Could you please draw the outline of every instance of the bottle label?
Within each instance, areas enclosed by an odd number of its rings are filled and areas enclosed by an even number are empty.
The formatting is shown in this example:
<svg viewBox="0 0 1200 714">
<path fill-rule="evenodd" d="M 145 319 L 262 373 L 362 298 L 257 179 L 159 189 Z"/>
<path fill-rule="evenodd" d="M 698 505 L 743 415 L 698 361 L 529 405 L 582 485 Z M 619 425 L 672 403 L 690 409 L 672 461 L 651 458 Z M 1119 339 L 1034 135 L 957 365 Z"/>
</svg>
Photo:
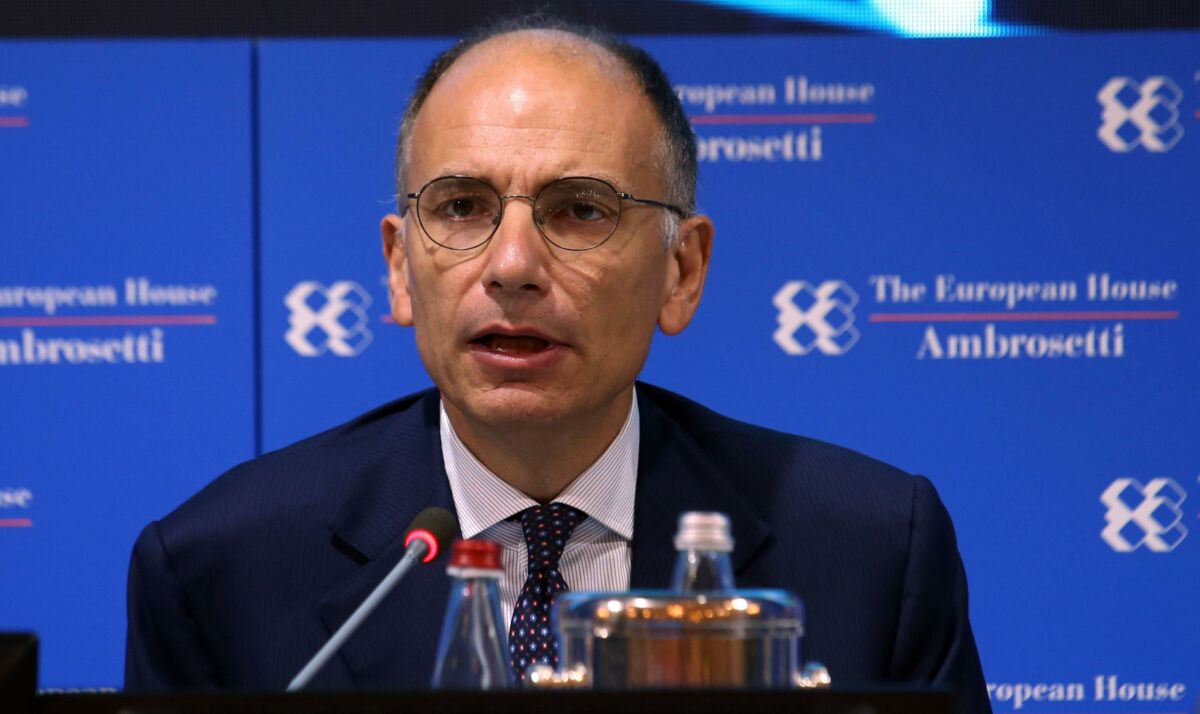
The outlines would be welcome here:
<svg viewBox="0 0 1200 714">
<path fill-rule="evenodd" d="M 452 577 L 464 579 L 485 578 L 501 580 L 503 576 L 503 571 L 490 569 L 476 568 L 465 568 L 452 566 L 447 568 L 447 573 Z"/>
</svg>

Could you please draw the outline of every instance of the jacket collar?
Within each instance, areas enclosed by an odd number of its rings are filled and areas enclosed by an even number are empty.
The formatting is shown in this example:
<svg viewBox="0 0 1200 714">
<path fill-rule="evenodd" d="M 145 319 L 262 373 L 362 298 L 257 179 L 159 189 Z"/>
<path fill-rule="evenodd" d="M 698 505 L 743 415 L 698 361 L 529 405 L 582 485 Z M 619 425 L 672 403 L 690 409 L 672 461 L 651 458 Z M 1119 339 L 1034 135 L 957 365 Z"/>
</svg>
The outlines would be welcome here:
<svg viewBox="0 0 1200 714">
<path fill-rule="evenodd" d="M 638 387 L 641 433 L 632 553 L 631 589 L 668 588 L 676 554 L 673 541 L 680 514 L 687 511 L 720 511 L 730 516 L 735 544 L 731 558 L 736 576 L 745 570 L 764 548 L 770 536 L 769 526 L 746 502 L 731 482 L 736 474 L 721 471 L 682 424 L 664 409 L 668 401 L 695 410 L 703 409 L 666 391 L 640 383 Z"/>
<path fill-rule="evenodd" d="M 426 507 L 439 506 L 453 510 L 453 502 L 444 472 L 438 428 L 438 407 L 440 398 L 437 390 L 428 390 L 392 406 L 398 413 L 378 429 L 371 429 L 361 441 L 351 442 L 344 460 L 348 470 L 339 481 L 342 489 L 334 501 L 335 507 L 328 522 L 332 534 L 366 560 L 375 559 L 399 539 L 414 516 Z M 359 421 L 370 420 L 370 414 Z"/>
<path fill-rule="evenodd" d="M 331 636 L 403 556 L 403 534 L 414 516 L 427 507 L 439 506 L 454 512 L 453 501 L 443 466 L 438 431 L 438 393 L 432 389 L 390 407 L 394 414 L 382 415 L 362 440 L 349 442 L 343 462 L 349 464 L 339 480 L 343 491 L 333 499 L 334 508 L 328 522 L 333 546 L 357 565 L 350 576 L 333 583 L 319 605 L 321 619 Z M 449 583 L 442 560 L 428 566 L 413 568 L 339 652 L 340 668 L 332 661 L 313 682 L 313 688 L 345 688 L 346 672 L 357 687 L 425 688 L 430 680 Z M 405 651 L 429 653 L 420 657 L 403 657 Z"/>
</svg>

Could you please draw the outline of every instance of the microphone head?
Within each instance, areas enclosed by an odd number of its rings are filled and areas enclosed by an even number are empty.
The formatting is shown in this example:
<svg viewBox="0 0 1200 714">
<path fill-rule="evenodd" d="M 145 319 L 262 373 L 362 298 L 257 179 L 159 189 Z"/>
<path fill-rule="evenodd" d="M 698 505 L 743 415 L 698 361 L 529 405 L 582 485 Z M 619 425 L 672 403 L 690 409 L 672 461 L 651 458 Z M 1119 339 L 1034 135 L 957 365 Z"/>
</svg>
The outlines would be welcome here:
<svg viewBox="0 0 1200 714">
<path fill-rule="evenodd" d="M 404 543 L 406 548 L 415 540 L 423 541 L 427 547 L 427 552 L 421 563 L 429 563 L 436 559 L 444 549 L 442 544 L 449 544 L 455 536 L 458 526 L 455 516 L 444 508 L 432 507 L 422 511 L 412 520 L 406 533 Z"/>
</svg>

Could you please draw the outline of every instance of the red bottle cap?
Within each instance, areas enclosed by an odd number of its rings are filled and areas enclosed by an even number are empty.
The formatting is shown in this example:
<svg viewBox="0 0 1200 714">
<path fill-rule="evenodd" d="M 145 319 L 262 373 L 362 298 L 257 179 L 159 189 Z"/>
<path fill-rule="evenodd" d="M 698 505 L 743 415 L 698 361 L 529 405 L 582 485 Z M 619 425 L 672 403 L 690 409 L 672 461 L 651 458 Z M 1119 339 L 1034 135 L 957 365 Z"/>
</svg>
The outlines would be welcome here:
<svg viewBox="0 0 1200 714">
<path fill-rule="evenodd" d="M 473 539 L 467 540 L 457 539 L 453 545 L 449 567 L 458 569 L 489 570 L 502 571 L 501 546 L 497 542 L 481 539 Z"/>
</svg>

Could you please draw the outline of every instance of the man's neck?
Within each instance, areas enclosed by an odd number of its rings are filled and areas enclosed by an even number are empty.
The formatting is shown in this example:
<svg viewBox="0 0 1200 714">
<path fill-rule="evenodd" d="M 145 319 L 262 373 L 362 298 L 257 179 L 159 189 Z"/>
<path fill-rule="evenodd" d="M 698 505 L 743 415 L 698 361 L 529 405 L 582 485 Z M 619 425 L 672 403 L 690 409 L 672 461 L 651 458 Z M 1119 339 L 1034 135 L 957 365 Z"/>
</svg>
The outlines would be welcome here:
<svg viewBox="0 0 1200 714">
<path fill-rule="evenodd" d="M 604 453 L 617 436 L 629 415 L 633 391 L 632 386 L 626 393 L 615 399 L 610 407 L 590 414 L 548 423 L 524 423 L 488 424 L 469 417 L 448 401 L 443 400 L 446 413 L 457 436 L 479 461 L 501 479 L 540 503 L 549 503 Z"/>
</svg>

